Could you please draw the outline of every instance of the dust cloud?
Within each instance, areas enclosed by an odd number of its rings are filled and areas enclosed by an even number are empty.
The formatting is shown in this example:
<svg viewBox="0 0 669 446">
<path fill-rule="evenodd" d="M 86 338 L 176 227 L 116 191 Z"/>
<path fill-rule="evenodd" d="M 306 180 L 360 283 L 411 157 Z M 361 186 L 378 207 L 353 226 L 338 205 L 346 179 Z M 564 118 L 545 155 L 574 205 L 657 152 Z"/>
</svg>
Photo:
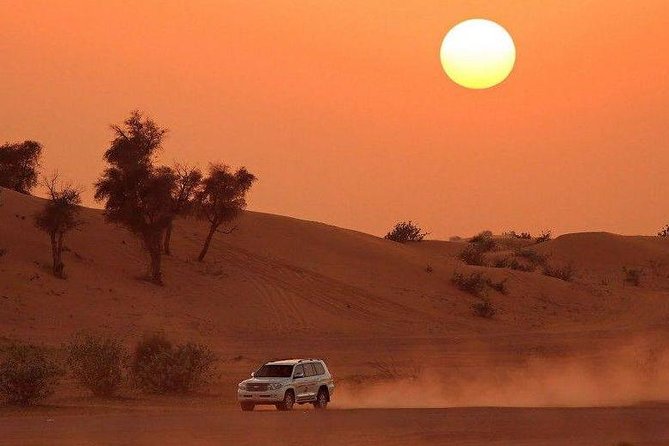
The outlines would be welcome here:
<svg viewBox="0 0 669 446">
<path fill-rule="evenodd" d="M 596 356 L 549 358 L 528 358 L 515 365 L 500 365 L 500 361 L 491 360 L 477 366 L 461 367 L 425 368 L 412 376 L 380 377 L 371 375 L 360 381 L 339 383 L 332 405 L 336 408 L 424 408 L 493 406 L 498 407 L 584 407 L 632 405 L 647 402 L 669 401 L 669 349 L 663 344 L 641 340 Z"/>
</svg>

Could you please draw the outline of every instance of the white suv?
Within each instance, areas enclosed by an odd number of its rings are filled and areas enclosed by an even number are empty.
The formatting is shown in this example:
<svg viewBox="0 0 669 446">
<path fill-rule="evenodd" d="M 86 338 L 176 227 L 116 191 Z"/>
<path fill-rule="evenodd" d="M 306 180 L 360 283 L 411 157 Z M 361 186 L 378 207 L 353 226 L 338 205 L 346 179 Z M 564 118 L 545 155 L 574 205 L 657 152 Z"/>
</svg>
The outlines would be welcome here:
<svg viewBox="0 0 669 446">
<path fill-rule="evenodd" d="M 334 391 L 334 383 L 328 368 L 322 360 L 314 359 L 293 359 L 269 362 L 251 374 L 251 378 L 243 381 L 238 386 L 238 400 L 243 411 L 252 411 L 256 405 L 275 405 L 278 410 L 291 410 L 294 404 L 312 403 L 316 409 L 325 409 Z"/>
</svg>

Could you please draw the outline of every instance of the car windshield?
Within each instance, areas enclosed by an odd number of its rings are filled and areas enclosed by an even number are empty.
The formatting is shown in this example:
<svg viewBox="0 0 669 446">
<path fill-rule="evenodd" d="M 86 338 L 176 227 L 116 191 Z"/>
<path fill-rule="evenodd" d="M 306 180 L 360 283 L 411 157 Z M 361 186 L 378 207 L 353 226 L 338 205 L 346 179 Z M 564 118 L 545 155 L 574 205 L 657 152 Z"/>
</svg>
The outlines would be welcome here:
<svg viewBox="0 0 669 446">
<path fill-rule="evenodd" d="M 293 365 L 265 364 L 253 374 L 256 377 L 291 377 L 292 375 Z"/>
</svg>

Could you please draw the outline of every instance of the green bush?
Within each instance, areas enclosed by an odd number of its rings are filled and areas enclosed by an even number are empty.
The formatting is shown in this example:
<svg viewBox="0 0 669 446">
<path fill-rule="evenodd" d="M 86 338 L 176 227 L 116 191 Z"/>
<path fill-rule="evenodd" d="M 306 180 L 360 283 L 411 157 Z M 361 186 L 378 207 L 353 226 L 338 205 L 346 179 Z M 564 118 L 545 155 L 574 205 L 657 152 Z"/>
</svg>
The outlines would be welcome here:
<svg viewBox="0 0 669 446">
<path fill-rule="evenodd" d="M 58 384 L 63 372 L 62 368 L 42 348 L 30 345 L 15 344 L 8 347 L 0 354 L 0 394 L 9 404 L 18 405 L 30 405 L 51 395 Z"/>
<path fill-rule="evenodd" d="M 119 340 L 110 337 L 96 336 L 87 334 L 77 336 L 67 345 L 67 361 L 76 380 L 84 387 L 91 391 L 94 395 L 107 397 L 115 394 L 123 379 L 123 365 L 127 355 L 124 348 Z"/>
<path fill-rule="evenodd" d="M 138 343 L 132 361 L 131 372 L 134 380 L 138 387 L 148 392 L 159 393 L 185 393 L 195 390 L 205 384 L 211 376 L 217 358 L 208 347 L 191 343 L 179 345 L 174 345 L 162 334 L 155 334 L 145 337 Z"/>
</svg>

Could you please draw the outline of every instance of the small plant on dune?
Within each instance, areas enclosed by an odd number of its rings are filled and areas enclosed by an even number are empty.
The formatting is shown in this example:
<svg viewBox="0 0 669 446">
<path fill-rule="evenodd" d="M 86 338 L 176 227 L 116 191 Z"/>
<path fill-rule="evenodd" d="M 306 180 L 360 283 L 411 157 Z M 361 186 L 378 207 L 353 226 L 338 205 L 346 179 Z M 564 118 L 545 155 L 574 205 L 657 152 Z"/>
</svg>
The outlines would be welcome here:
<svg viewBox="0 0 669 446">
<path fill-rule="evenodd" d="M 535 244 L 543 243 L 544 242 L 549 241 L 553 238 L 552 237 L 551 231 L 543 231 L 540 236 L 538 236 L 535 240 Z"/>
<path fill-rule="evenodd" d="M 624 279 L 624 283 L 637 287 L 641 285 L 641 278 L 643 274 L 643 270 L 639 269 L 623 267 Z"/>
<path fill-rule="evenodd" d="M 432 273 L 434 271 L 432 266 L 429 264 L 428 264 L 425 269 L 425 272 L 430 273 Z"/>
<path fill-rule="evenodd" d="M 470 239 L 469 243 L 477 247 L 484 252 L 491 251 L 496 247 L 492 232 L 488 230 L 481 232 Z"/>
<path fill-rule="evenodd" d="M 532 265 L 519 262 L 515 257 L 509 256 L 498 258 L 492 263 L 495 268 L 507 268 L 518 271 L 529 272 L 534 271 L 535 267 Z"/>
<path fill-rule="evenodd" d="M 384 238 L 393 241 L 400 243 L 415 242 L 422 241 L 428 233 L 422 231 L 422 229 L 416 224 L 411 221 L 406 222 L 399 222 L 386 234 Z"/>
<path fill-rule="evenodd" d="M 471 308 L 474 314 L 475 315 L 482 318 L 489 319 L 493 318 L 497 312 L 496 308 L 495 308 L 491 302 L 487 300 L 482 300 L 484 301 L 472 304 Z"/>
<path fill-rule="evenodd" d="M 483 266 L 487 265 L 486 264 L 484 255 L 486 253 L 476 246 L 472 245 L 468 245 L 459 253 L 458 258 L 468 265 Z"/>
<path fill-rule="evenodd" d="M 495 249 L 496 243 L 493 238 L 493 235 L 491 231 L 483 231 L 470 239 L 468 245 L 459 253 L 458 258 L 468 265 L 485 266 L 486 264 L 485 257 L 485 253 L 489 252 Z"/>
<path fill-rule="evenodd" d="M 186 393 L 197 389 L 208 382 L 212 375 L 216 357 L 208 347 L 191 343 L 175 345 L 162 334 L 154 334 L 149 336 L 145 336 L 136 346 L 131 366 L 131 372 L 134 380 L 138 387 L 148 392 L 157 393 Z"/>
<path fill-rule="evenodd" d="M 120 341 L 112 337 L 96 336 L 88 334 L 80 334 L 70 341 L 66 349 L 68 354 L 67 359 L 68 364 L 77 382 L 97 396 L 108 397 L 116 393 L 123 379 L 123 366 L 127 355 Z"/>
<path fill-rule="evenodd" d="M 43 348 L 30 345 L 16 344 L 9 346 L 0 353 L 0 395 L 11 405 L 31 405 L 51 395 L 58 384 L 63 372 L 61 368 Z"/>
<path fill-rule="evenodd" d="M 572 264 L 566 264 L 568 265 L 558 266 L 545 265 L 543 269 L 543 274 L 547 276 L 570 282 L 572 281 L 575 274 L 575 270 Z"/>
<path fill-rule="evenodd" d="M 660 237 L 669 237 L 669 225 L 667 225 L 660 231 L 659 231 L 657 235 Z"/>
<path fill-rule="evenodd" d="M 461 290 L 469 294 L 479 297 L 484 297 L 487 293 L 487 289 L 492 289 L 502 294 L 507 294 L 506 280 L 499 282 L 495 282 L 481 273 L 477 272 L 471 273 L 467 275 L 459 272 L 455 271 L 451 279 L 451 283 Z"/>
<path fill-rule="evenodd" d="M 517 249 L 514 253 L 515 256 L 522 258 L 528 261 L 530 265 L 535 267 L 544 266 L 547 262 L 548 256 L 537 252 L 531 249 Z"/>
<path fill-rule="evenodd" d="M 533 238 L 529 232 L 525 232 L 517 233 L 513 230 L 512 230 L 505 233 L 506 236 L 519 239 L 524 239 L 529 240 Z"/>
<path fill-rule="evenodd" d="M 451 279 L 452 284 L 462 291 L 480 297 L 485 295 L 487 286 L 485 279 L 481 273 L 473 273 L 466 275 L 456 271 L 453 275 Z"/>
</svg>

